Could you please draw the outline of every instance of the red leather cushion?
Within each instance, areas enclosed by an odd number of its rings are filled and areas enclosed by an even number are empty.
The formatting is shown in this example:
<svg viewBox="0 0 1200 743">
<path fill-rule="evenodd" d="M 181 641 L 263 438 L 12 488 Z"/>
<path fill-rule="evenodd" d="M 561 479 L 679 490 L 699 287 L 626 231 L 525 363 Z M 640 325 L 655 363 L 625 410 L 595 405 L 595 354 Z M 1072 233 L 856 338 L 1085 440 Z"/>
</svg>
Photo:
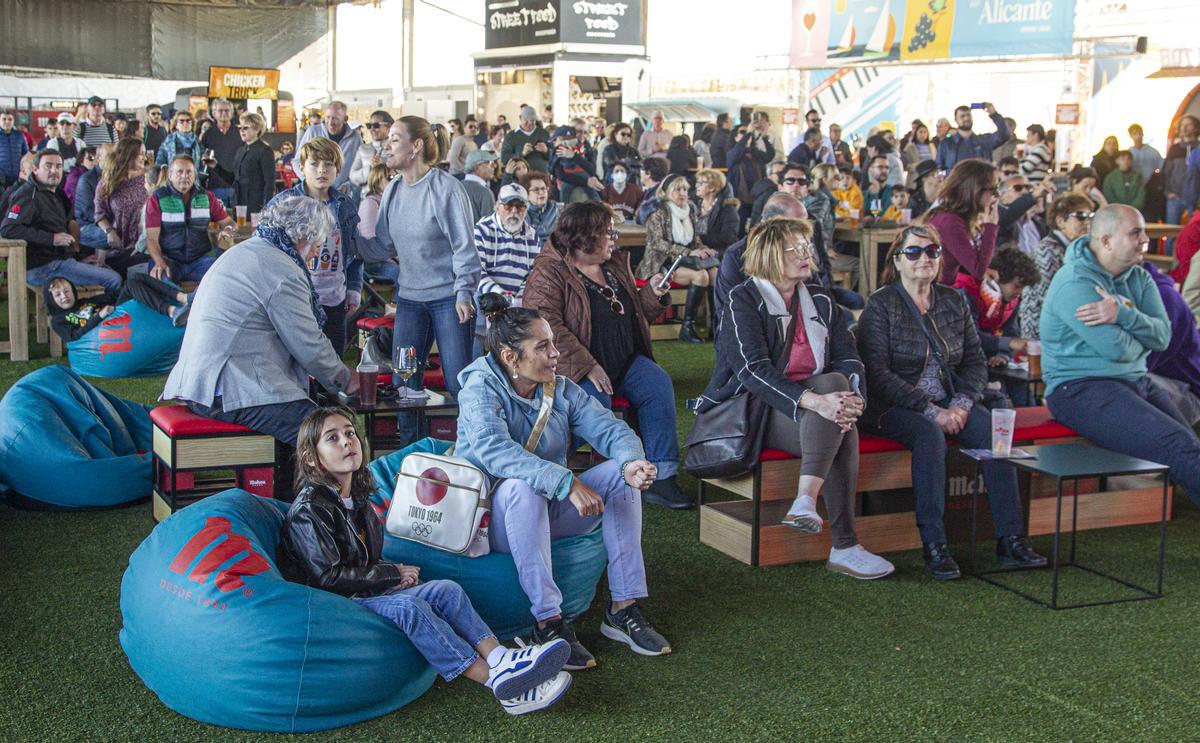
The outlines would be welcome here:
<svg viewBox="0 0 1200 743">
<path fill-rule="evenodd" d="M 446 390 L 444 372 L 440 364 L 439 354 L 434 354 L 429 357 L 428 365 L 424 375 L 424 384 L 426 388 L 439 391 Z M 381 372 L 378 376 L 378 382 L 381 384 L 390 384 L 392 379 L 391 373 Z"/>
<path fill-rule="evenodd" d="M 394 318 L 386 317 L 364 317 L 357 320 L 357 327 L 362 330 L 370 331 L 382 327 L 390 326 L 394 324 Z"/>
<path fill-rule="evenodd" d="M 649 282 L 646 280 L 638 278 L 635 278 L 635 285 L 639 288 L 646 286 Z M 675 289 L 686 288 L 686 286 L 677 283 L 672 280 L 670 289 Z"/>
<path fill-rule="evenodd" d="M 776 449 L 764 448 L 761 453 L 760 458 L 761 462 L 796 459 L 799 458 L 785 451 Z"/>
<path fill-rule="evenodd" d="M 150 413 L 151 420 L 170 437 L 185 436 L 223 434 L 255 433 L 252 429 L 239 425 L 206 418 L 195 414 L 184 405 L 155 407 Z"/>
<path fill-rule="evenodd" d="M 613 409 L 626 410 L 630 409 L 632 407 L 630 401 L 626 398 L 615 395 L 611 399 Z"/>
<path fill-rule="evenodd" d="M 860 454 L 891 452 L 905 450 L 901 444 L 893 440 L 878 436 L 859 433 Z M 789 460 L 799 458 L 783 450 L 764 448 L 760 457 L 761 462 Z"/>
<path fill-rule="evenodd" d="M 1072 429 L 1054 420 L 1051 420 L 1041 424 L 1029 426 L 1016 426 L 1014 433 L 1014 441 L 1026 441 L 1074 437 L 1080 435 Z"/>
</svg>

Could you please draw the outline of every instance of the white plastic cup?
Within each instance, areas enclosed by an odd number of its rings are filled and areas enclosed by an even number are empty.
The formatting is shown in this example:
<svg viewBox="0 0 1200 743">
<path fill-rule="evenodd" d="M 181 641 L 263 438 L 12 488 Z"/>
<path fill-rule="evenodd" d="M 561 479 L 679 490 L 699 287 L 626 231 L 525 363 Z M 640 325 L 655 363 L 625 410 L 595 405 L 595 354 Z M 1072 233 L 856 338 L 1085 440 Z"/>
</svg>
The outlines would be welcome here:
<svg viewBox="0 0 1200 743">
<path fill-rule="evenodd" d="M 1012 409 L 994 409 L 991 414 L 992 426 L 992 453 L 998 456 L 1009 456 L 1011 452 L 1015 427 L 1016 411 Z"/>
<path fill-rule="evenodd" d="M 899 224 L 902 225 L 907 225 L 911 222 L 912 216 L 911 209 L 900 209 Z"/>
<path fill-rule="evenodd" d="M 251 226 L 257 227 L 260 223 L 261 219 L 261 212 L 250 213 L 250 222 Z"/>
<path fill-rule="evenodd" d="M 239 205 L 235 207 L 236 219 L 237 225 L 241 227 L 246 225 L 248 207 L 244 205 Z"/>
</svg>

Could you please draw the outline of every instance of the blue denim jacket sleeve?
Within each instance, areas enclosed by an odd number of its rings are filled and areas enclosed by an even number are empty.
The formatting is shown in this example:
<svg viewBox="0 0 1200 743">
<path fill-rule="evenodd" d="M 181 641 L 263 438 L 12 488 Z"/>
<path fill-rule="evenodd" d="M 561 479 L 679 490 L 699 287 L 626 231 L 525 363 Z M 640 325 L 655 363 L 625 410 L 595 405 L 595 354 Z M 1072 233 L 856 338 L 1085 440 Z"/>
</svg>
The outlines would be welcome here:
<svg viewBox="0 0 1200 743">
<path fill-rule="evenodd" d="M 561 499 L 567 496 L 573 476 L 568 468 L 528 452 L 521 441 L 514 440 L 510 432 L 505 407 L 498 394 L 487 383 L 468 383 L 461 391 L 459 397 L 459 425 L 460 437 L 466 434 L 470 458 L 495 479 L 521 479 L 532 487 L 536 493 L 549 499 Z"/>
<path fill-rule="evenodd" d="M 563 395 L 568 407 L 571 433 L 587 440 L 597 452 L 623 466 L 628 462 L 645 458 L 644 448 L 639 438 L 625 422 L 618 419 L 611 412 L 569 379 L 560 377 L 559 394 Z"/>
</svg>

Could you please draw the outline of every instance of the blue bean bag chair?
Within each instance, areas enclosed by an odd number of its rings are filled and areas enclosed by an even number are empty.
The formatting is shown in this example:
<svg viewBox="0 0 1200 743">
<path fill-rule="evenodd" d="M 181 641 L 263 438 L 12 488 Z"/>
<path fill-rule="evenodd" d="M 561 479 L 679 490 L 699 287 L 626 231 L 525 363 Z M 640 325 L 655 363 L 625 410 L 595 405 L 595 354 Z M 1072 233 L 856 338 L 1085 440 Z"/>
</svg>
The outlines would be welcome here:
<svg viewBox="0 0 1200 743">
<path fill-rule="evenodd" d="M 157 525 L 131 556 L 121 586 L 120 605 L 123 623 L 119 638 L 133 670 L 164 704 L 183 715 L 215 725 L 268 732 L 307 732 L 336 728 L 387 714 L 413 701 L 431 687 L 436 673 L 397 626 L 345 597 L 284 580 L 274 562 L 287 505 L 240 490 L 228 490 L 188 506 Z"/>
<path fill-rule="evenodd" d="M 151 490 L 151 422 L 147 407 L 119 398 L 86 382 L 75 370 L 62 366 L 47 366 L 28 374 L 11 387 L 0 402 L 0 489 L 14 505 L 67 509 L 112 506 L 149 497 Z"/>
<path fill-rule="evenodd" d="M 460 583 L 480 615 L 502 641 L 527 633 L 534 627 L 530 602 L 521 588 L 511 554 L 493 552 L 485 556 L 472 558 L 439 550 L 408 540 L 387 535 L 383 552 L 384 560 L 420 566 L 422 580 L 448 579 Z M 554 577 L 563 597 L 562 611 L 568 619 L 577 617 L 588 609 L 595 595 L 597 584 L 607 565 L 607 555 L 601 532 L 598 528 L 586 534 L 557 540 L 551 543 Z M 407 448 L 373 461 L 370 465 L 377 489 L 371 500 L 378 514 L 385 517 L 402 459 L 413 450 L 443 454 L 449 446 L 449 442 L 427 438 Z"/>
<path fill-rule="evenodd" d="M 100 324 L 78 339 L 67 344 L 67 353 L 70 366 L 86 376 L 107 378 L 151 376 L 168 373 L 177 361 L 184 334 L 184 328 L 174 326 L 170 318 L 151 309 L 133 299 L 117 306 L 112 314 Z"/>
</svg>

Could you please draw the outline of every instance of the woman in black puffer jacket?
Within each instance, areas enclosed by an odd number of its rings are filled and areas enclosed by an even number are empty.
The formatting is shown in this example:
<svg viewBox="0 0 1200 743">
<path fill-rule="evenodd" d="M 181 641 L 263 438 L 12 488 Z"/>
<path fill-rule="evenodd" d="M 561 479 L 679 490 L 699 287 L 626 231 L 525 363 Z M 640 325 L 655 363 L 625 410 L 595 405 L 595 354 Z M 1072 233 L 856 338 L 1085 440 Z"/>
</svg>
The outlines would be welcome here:
<svg viewBox="0 0 1200 743">
<path fill-rule="evenodd" d="M 926 567 L 939 580 L 957 579 L 961 574 L 947 547 L 943 516 L 945 506 L 947 435 L 965 447 L 991 448 L 991 413 L 981 402 L 987 379 L 986 363 L 975 322 L 963 296 L 953 289 L 935 283 L 941 269 L 941 244 L 937 230 L 928 225 L 913 225 L 902 230 L 887 253 L 882 287 L 871 296 L 858 324 L 858 346 L 867 374 L 869 403 L 862 420 L 865 429 L 898 441 L 913 451 L 912 476 L 917 523 L 922 538 Z M 998 543 L 996 552 L 1002 564 L 1025 567 L 1045 566 L 1046 559 L 1034 553 L 1026 540 L 1014 469 L 1006 463 L 996 461 L 985 463 L 983 469 Z"/>
</svg>

